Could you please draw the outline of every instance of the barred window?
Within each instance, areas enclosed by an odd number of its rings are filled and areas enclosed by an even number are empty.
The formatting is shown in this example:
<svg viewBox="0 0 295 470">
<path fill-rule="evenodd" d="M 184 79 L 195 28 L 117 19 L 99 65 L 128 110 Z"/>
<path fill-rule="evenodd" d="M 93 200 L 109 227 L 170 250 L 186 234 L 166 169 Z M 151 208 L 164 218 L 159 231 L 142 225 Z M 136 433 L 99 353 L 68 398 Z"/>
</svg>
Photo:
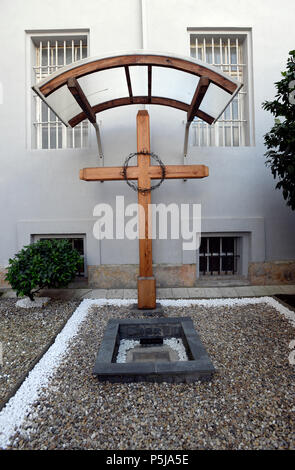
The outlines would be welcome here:
<svg viewBox="0 0 295 470">
<path fill-rule="evenodd" d="M 233 237 L 227 236 L 219 237 L 202 237 L 199 252 L 199 268 L 200 276 L 211 275 L 226 275 L 230 274 L 233 275 L 239 273 L 239 237 Z"/>
<path fill-rule="evenodd" d="M 33 119 L 33 134 L 34 147 L 38 149 L 82 148 L 88 146 L 88 120 L 82 122 L 74 128 L 67 128 L 38 96 L 34 94 L 34 99 L 33 110 L 34 114 Z M 34 48 L 33 80 L 35 84 L 60 68 L 84 58 L 88 56 L 87 39 L 87 35 L 80 36 L 32 37 Z"/>
<path fill-rule="evenodd" d="M 215 124 L 211 126 L 196 117 L 193 122 L 193 145 L 198 146 L 240 146 L 249 145 L 249 125 L 248 92 L 247 35 L 239 34 L 221 34 L 217 32 L 213 34 L 204 34 L 200 33 L 196 33 L 190 34 L 190 50 L 191 56 L 214 66 L 244 84 L 242 88 Z"/>
</svg>

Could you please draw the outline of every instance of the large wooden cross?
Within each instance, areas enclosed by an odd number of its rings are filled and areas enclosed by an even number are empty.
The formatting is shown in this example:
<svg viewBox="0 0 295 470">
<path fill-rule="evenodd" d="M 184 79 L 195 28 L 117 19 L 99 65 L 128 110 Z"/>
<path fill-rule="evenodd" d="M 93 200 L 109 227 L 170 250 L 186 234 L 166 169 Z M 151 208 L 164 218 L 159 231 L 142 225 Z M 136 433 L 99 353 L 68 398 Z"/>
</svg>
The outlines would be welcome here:
<svg viewBox="0 0 295 470">
<path fill-rule="evenodd" d="M 151 235 L 148 208 L 151 203 L 151 192 L 142 192 L 138 191 L 138 204 L 143 207 L 144 215 L 143 220 L 139 221 L 139 266 L 138 289 L 138 308 L 143 309 L 152 309 L 156 307 L 156 282 L 153 275 L 152 256 L 152 240 L 149 234 Z M 162 179 L 162 170 L 160 166 L 150 166 L 150 156 L 146 154 L 150 152 L 150 133 L 149 116 L 147 111 L 142 110 L 137 113 L 137 166 L 130 166 L 127 170 L 127 178 L 138 181 L 138 188 L 150 188 L 152 179 Z M 204 165 L 167 165 L 165 168 L 165 178 L 172 179 L 204 178 L 209 175 L 208 167 Z M 87 181 L 100 181 L 123 180 L 124 178 L 122 167 L 98 167 L 96 168 L 85 168 L 80 171 L 80 179 Z M 138 217 L 141 219 L 141 213 L 139 210 Z"/>
</svg>

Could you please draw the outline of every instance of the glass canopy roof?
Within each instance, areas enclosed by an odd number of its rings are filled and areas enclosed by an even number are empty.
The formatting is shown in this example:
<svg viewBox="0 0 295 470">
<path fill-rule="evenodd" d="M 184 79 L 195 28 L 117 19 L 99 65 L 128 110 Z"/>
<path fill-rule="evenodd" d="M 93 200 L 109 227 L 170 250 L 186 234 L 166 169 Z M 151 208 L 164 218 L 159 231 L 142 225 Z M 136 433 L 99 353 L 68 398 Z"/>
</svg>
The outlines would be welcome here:
<svg viewBox="0 0 295 470">
<path fill-rule="evenodd" d="M 218 69 L 203 62 L 189 57 L 140 50 L 131 52 L 110 54 L 100 57 L 84 59 L 62 68 L 50 75 L 33 87 L 34 91 L 41 97 L 65 125 L 73 127 L 87 117 L 94 125 L 96 113 L 119 106 L 137 104 L 154 104 L 174 107 L 187 113 L 188 124 L 197 116 L 210 124 L 215 122 L 239 90 L 242 84 L 222 72 Z"/>
</svg>

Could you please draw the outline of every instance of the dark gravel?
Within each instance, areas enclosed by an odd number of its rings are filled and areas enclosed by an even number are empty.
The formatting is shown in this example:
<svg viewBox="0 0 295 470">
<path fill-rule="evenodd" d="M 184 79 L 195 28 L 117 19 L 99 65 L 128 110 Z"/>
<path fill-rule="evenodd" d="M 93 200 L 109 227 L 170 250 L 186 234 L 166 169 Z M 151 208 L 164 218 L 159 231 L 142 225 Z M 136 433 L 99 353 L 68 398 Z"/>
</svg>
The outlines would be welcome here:
<svg viewBox="0 0 295 470">
<path fill-rule="evenodd" d="M 205 346 L 218 371 L 211 382 L 198 382 L 194 384 L 154 384 L 150 383 L 120 384 L 99 383 L 91 372 L 108 318 L 132 318 L 129 308 L 108 306 L 92 309 L 71 347 L 67 357 L 54 376 L 49 387 L 34 406 L 33 411 L 12 441 L 11 449 L 180 449 L 295 449 L 295 401 L 294 388 L 295 368 L 288 363 L 289 343 L 295 336 L 294 328 L 273 308 L 265 304 L 224 307 L 165 307 L 165 316 L 191 316 Z"/>
<path fill-rule="evenodd" d="M 0 368 L 0 410 L 11 393 L 34 364 L 36 360 L 44 350 L 52 341 L 76 308 L 80 302 L 72 301 L 64 301 L 52 300 L 44 307 L 27 309 L 15 307 L 16 299 L 0 299 L 0 340 L 3 350 L 3 367 Z"/>
</svg>

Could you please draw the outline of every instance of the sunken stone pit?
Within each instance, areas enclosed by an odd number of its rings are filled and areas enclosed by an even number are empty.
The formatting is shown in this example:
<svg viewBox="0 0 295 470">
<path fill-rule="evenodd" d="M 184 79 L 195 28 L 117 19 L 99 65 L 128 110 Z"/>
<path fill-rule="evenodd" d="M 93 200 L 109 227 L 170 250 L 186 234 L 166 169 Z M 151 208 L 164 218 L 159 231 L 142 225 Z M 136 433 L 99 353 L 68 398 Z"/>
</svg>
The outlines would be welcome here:
<svg viewBox="0 0 295 470">
<path fill-rule="evenodd" d="M 215 370 L 211 361 L 194 327 L 190 317 L 178 317 L 176 318 L 156 318 L 124 320 L 111 319 L 108 323 L 96 360 L 93 372 L 97 377 L 99 381 L 120 382 L 168 382 L 172 383 L 193 382 L 202 379 L 210 379 Z M 122 345 L 125 350 L 123 356 L 120 352 Z"/>
</svg>

